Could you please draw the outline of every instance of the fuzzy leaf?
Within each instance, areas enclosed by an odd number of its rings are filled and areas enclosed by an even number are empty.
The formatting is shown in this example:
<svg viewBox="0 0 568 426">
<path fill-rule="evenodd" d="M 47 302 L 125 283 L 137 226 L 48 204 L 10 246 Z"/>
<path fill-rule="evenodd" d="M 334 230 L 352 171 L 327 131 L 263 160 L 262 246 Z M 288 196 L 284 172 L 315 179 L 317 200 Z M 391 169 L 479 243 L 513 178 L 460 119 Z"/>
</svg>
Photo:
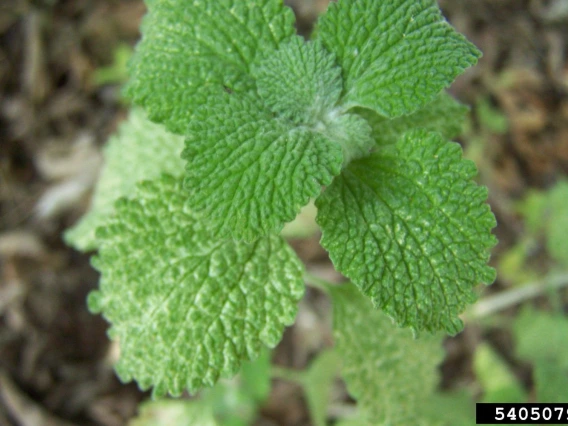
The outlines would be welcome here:
<svg viewBox="0 0 568 426">
<path fill-rule="evenodd" d="M 277 52 L 273 52 L 261 61 L 254 73 L 257 79 L 258 92 L 266 104 L 272 111 L 287 117 L 297 123 L 314 124 L 325 119 L 331 112 L 340 97 L 342 90 L 341 69 L 336 66 L 334 56 L 326 51 L 319 42 L 305 42 L 301 37 L 297 36 L 292 38 L 289 42 L 283 43 Z"/>
<path fill-rule="evenodd" d="M 114 202 L 120 197 L 129 195 L 139 181 L 153 179 L 163 173 L 167 173 L 177 176 L 183 175 L 184 165 L 180 155 L 183 148 L 183 138 L 166 131 L 164 127 L 148 120 L 140 109 L 133 109 L 130 113 L 128 119 L 120 125 L 118 132 L 110 138 L 104 149 L 105 164 L 96 186 L 93 196 L 90 210 L 78 223 L 65 234 L 66 241 L 77 249 L 84 251 L 92 250 L 97 248 L 97 241 L 95 235 L 96 228 L 102 225 L 113 211 Z"/>
<path fill-rule="evenodd" d="M 368 157 L 351 163 L 315 202 L 319 210 L 317 220 L 323 231 L 322 244 L 329 252 L 334 265 L 401 326 L 408 326 L 418 331 L 422 330 L 433 331 L 443 329 L 456 334 L 463 326 L 457 315 L 476 298 L 473 288 L 480 283 L 491 283 L 495 277 L 495 271 L 487 265 L 489 250 L 496 242 L 490 231 L 495 225 L 495 219 L 486 202 L 487 188 L 477 186 L 472 180 L 476 173 L 476 167 L 472 162 L 462 159 L 461 146 L 444 140 L 439 134 L 422 131 L 407 133 L 396 145 L 390 145 Z"/>
<path fill-rule="evenodd" d="M 93 264 L 102 273 L 100 289 L 89 296 L 89 307 L 96 312 L 101 312 L 112 325 L 109 335 L 120 342 L 121 355 L 116 370 L 123 381 L 136 379 L 143 390 L 154 385 L 154 395 L 161 395 L 167 392 L 177 396 L 186 388 L 191 392 L 215 383 L 220 376 L 230 376 L 236 373 L 242 361 L 257 358 L 263 344 L 272 347 L 279 343 L 284 327 L 294 321 L 298 301 L 303 294 L 302 265 L 292 250 L 280 237 L 272 236 L 258 240 L 251 244 L 213 238 L 204 223 L 188 209 L 181 181 L 166 176 L 157 180 L 140 184 L 133 199 L 122 199 L 115 205 L 116 215 L 97 234 L 101 243 L 99 253 Z"/>
<path fill-rule="evenodd" d="M 438 132 L 447 139 L 451 139 L 459 135 L 462 131 L 468 108 L 457 101 L 451 96 L 444 92 L 433 101 L 412 114 L 391 119 L 379 115 L 373 111 L 368 109 L 361 109 L 357 112 L 366 119 L 372 129 L 372 135 L 377 145 L 381 146 L 397 142 L 403 134 L 409 131 L 421 128 L 426 130 Z"/>
<path fill-rule="evenodd" d="M 221 235 L 231 234 L 237 238 L 252 240 L 261 235 L 280 230 L 286 222 L 291 221 L 310 198 L 319 195 L 322 185 L 326 185 L 341 171 L 342 157 L 341 146 L 304 127 L 294 127 L 289 120 L 274 118 L 270 112 L 264 109 L 261 101 L 254 97 L 223 93 L 219 96 L 209 98 L 206 105 L 198 109 L 190 125 L 186 148 L 182 155 L 187 161 L 187 176 L 184 184 L 188 190 L 192 208 L 206 213 L 213 228 Z"/>
<path fill-rule="evenodd" d="M 150 11 L 142 25 L 143 38 L 137 47 L 130 68 L 131 77 L 126 92 L 135 104 L 144 106 L 152 120 L 163 123 L 174 133 L 185 134 L 188 121 L 195 108 L 207 99 L 208 86 L 227 87 L 234 91 L 247 91 L 255 86 L 250 74 L 250 66 L 262 52 L 276 49 L 281 42 L 294 34 L 294 15 L 290 9 L 283 6 L 281 0 L 161 0 L 150 3 Z"/>
<path fill-rule="evenodd" d="M 423 405 L 433 393 L 437 382 L 437 365 L 441 362 L 443 354 L 441 337 L 426 335 L 419 339 L 414 339 L 410 330 L 397 328 L 388 317 L 373 307 L 369 301 L 350 284 L 331 288 L 331 295 L 333 302 L 333 325 L 336 348 L 344 361 L 342 373 L 349 392 L 357 401 L 360 411 L 371 425 L 406 425 L 421 424 Z"/>
<path fill-rule="evenodd" d="M 444 20 L 434 0 L 394 0 L 388 1 L 366 0 L 342 0 L 330 4 L 327 12 L 318 21 L 318 36 L 329 51 L 334 53 L 343 71 L 344 88 L 343 103 L 350 107 L 360 106 L 372 109 L 383 116 L 392 117 L 410 114 L 431 101 L 460 74 L 467 68 L 475 64 L 480 52 Z"/>
</svg>

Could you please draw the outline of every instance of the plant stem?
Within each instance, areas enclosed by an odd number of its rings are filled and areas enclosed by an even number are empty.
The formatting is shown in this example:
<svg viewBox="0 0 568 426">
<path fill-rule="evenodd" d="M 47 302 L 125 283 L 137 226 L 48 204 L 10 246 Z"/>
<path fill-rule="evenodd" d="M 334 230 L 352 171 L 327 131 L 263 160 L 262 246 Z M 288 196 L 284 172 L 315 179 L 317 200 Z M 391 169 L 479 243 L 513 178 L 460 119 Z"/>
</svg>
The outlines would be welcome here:
<svg viewBox="0 0 568 426">
<path fill-rule="evenodd" d="M 329 287 L 333 286 L 333 284 L 323 279 L 316 276 L 311 273 L 306 271 L 304 274 L 304 280 L 306 284 L 314 288 L 316 288 L 322 291 L 327 294 L 329 291 Z"/>
<path fill-rule="evenodd" d="M 547 276 L 543 281 L 530 283 L 495 295 L 487 297 L 474 304 L 466 314 L 466 319 L 475 319 L 484 317 L 525 301 L 551 290 L 557 290 L 568 285 L 568 272 Z"/>
</svg>

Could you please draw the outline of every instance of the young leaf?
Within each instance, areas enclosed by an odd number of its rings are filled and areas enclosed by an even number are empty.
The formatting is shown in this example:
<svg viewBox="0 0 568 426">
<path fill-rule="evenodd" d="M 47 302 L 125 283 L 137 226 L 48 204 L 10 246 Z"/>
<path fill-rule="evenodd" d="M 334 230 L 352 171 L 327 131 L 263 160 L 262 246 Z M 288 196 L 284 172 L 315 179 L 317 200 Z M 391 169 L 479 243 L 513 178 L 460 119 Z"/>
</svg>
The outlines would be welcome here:
<svg viewBox="0 0 568 426">
<path fill-rule="evenodd" d="M 163 0 L 151 2 L 149 12 L 142 25 L 143 38 L 137 48 L 130 66 L 131 79 L 125 91 L 135 104 L 144 106 L 152 120 L 164 123 L 171 132 L 185 134 L 188 121 L 194 109 L 206 99 L 207 86 L 226 87 L 233 91 L 245 91 L 253 88 L 254 84 L 250 74 L 250 66 L 263 51 L 276 49 L 280 43 L 294 34 L 294 15 L 290 9 L 283 6 L 281 0 Z"/>
<path fill-rule="evenodd" d="M 388 1 L 366 0 L 341 0 L 336 3 L 331 3 L 327 12 L 318 20 L 318 37 L 329 51 L 334 53 L 343 71 L 344 89 L 342 101 L 348 107 L 360 106 L 372 109 L 383 116 L 392 117 L 410 114 L 431 101 L 460 74 L 467 68 L 475 64 L 480 52 L 444 20 L 434 0 L 394 0 Z"/>
<path fill-rule="evenodd" d="M 136 379 L 143 390 L 153 385 L 155 396 L 168 392 L 177 396 L 186 388 L 191 392 L 215 383 L 219 377 L 234 375 L 242 361 L 256 358 L 263 344 L 272 347 L 279 342 L 284 327 L 294 321 L 298 301 L 303 294 L 302 265 L 290 247 L 278 236 L 267 237 L 250 244 L 213 238 L 206 225 L 189 210 L 181 181 L 165 176 L 160 179 L 140 184 L 133 199 L 121 199 L 115 206 L 116 213 L 104 228 L 99 228 L 100 252 L 93 264 L 102 273 L 100 289 L 89 296 L 89 307 L 96 312 L 102 312 L 112 325 L 110 336 L 120 342 L 121 354 L 116 370 L 123 381 Z"/>
<path fill-rule="evenodd" d="M 343 164 L 346 165 L 354 159 L 367 156 L 374 145 L 374 141 L 372 137 L 372 130 L 367 121 L 357 114 L 342 114 L 340 115 L 332 114 L 328 117 L 328 121 L 315 129 L 330 140 L 338 144 L 342 147 L 343 157 Z"/>
<path fill-rule="evenodd" d="M 461 104 L 448 94 L 444 92 L 435 99 L 412 114 L 391 119 L 381 116 L 373 111 L 368 109 L 359 109 L 357 113 L 367 120 L 372 129 L 372 136 L 378 146 L 396 143 L 403 134 L 411 130 L 420 129 L 439 132 L 445 139 L 451 139 L 459 135 L 462 131 L 463 126 L 468 109 L 467 107 Z"/>
<path fill-rule="evenodd" d="M 475 300 L 474 286 L 480 283 L 491 283 L 495 277 L 495 271 L 487 265 L 489 250 L 496 242 L 490 231 L 495 225 L 495 219 L 486 202 L 487 188 L 477 186 L 472 180 L 476 173 L 476 167 L 472 162 L 462 159 L 461 146 L 444 140 L 439 134 L 422 131 L 414 131 L 407 134 L 394 145 L 390 145 L 366 158 L 352 162 L 315 202 L 319 210 L 317 220 L 323 231 L 322 244 L 329 252 L 334 265 L 401 326 L 409 326 L 416 330 L 434 331 L 443 329 L 456 334 L 463 325 L 457 316 L 467 305 Z"/>
<path fill-rule="evenodd" d="M 370 301 L 363 296 L 351 285 L 330 288 L 334 307 L 333 320 L 334 336 L 337 350 L 343 359 L 343 374 L 349 393 L 358 401 L 358 407 L 372 425 L 406 425 L 420 424 L 424 402 L 432 394 L 437 383 L 437 365 L 441 362 L 443 354 L 441 337 L 426 335 L 419 339 L 414 339 L 410 330 L 397 328 L 388 317 L 373 307 Z"/>
<path fill-rule="evenodd" d="M 324 119 L 325 115 L 330 113 L 339 99 L 342 91 L 341 69 L 336 65 L 334 56 L 326 51 L 319 42 L 306 42 L 297 35 L 281 45 L 277 52 L 272 52 L 263 59 L 253 71 L 257 80 L 258 92 L 265 103 L 272 111 L 287 117 L 297 123 L 314 124 Z"/>
<path fill-rule="evenodd" d="M 121 124 L 116 135 L 111 137 L 104 149 L 105 164 L 98 181 L 93 196 L 90 210 L 78 223 L 65 234 L 66 241 L 78 249 L 84 251 L 92 250 L 97 248 L 97 241 L 95 235 L 96 228 L 102 225 L 108 217 L 112 214 L 114 203 L 120 197 L 129 195 L 139 181 L 153 179 L 163 173 L 167 173 L 177 176 L 183 175 L 184 165 L 180 155 L 183 148 L 183 138 L 168 132 L 163 127 L 148 120 L 140 109 L 132 109 L 127 120 Z"/>
<path fill-rule="evenodd" d="M 231 233 L 234 237 L 251 240 L 282 228 L 285 222 L 291 221 L 310 198 L 319 195 L 322 186 L 330 183 L 332 178 L 340 172 L 343 158 L 340 145 L 304 127 L 296 127 L 288 120 L 274 118 L 257 97 L 224 93 L 218 96 L 210 96 L 206 104 L 197 110 L 190 124 L 186 147 L 182 155 L 187 161 L 185 185 L 188 190 L 192 208 L 206 213 L 210 221 L 210 226 L 221 235 Z"/>
</svg>

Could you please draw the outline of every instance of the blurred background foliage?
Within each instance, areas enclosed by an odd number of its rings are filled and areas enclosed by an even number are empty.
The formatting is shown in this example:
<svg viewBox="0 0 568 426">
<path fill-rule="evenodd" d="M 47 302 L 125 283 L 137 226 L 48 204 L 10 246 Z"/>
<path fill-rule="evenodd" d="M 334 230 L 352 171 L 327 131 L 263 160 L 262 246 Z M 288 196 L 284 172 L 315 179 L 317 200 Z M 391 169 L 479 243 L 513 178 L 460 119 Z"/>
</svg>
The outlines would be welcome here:
<svg viewBox="0 0 568 426">
<path fill-rule="evenodd" d="M 102 163 L 101 148 L 126 115 L 128 107 L 119 89 L 127 77 L 126 65 L 139 34 L 138 27 L 146 7 L 138 0 L 2 0 L 0 4 L 0 425 L 236 425 L 292 425 L 361 424 L 355 406 L 339 376 L 342 367 L 333 350 L 331 301 L 322 291 L 310 288 L 301 304 L 296 324 L 287 330 L 279 347 L 244 368 L 238 377 L 223 382 L 191 399 L 152 401 L 133 384 L 120 384 L 111 368 L 119 350 L 105 337 L 106 323 L 86 310 L 85 297 L 97 284 L 97 274 L 89 266 L 89 257 L 66 247 L 61 236 L 88 208 L 91 192 Z M 473 425 L 475 402 L 568 402 L 568 293 L 568 61 L 568 0 L 439 0 L 446 18 L 485 53 L 478 66 L 465 73 L 450 89 L 451 94 L 472 108 L 460 142 L 480 169 L 479 182 L 489 187 L 490 203 L 500 225 L 494 230 L 500 242 L 493 254 L 492 263 L 499 271 L 495 285 L 479 289 L 480 301 L 464 314 L 465 330 L 458 336 L 444 340 L 444 358 L 436 373 L 440 382 L 425 413 L 425 424 Z M 312 275 L 338 284 L 344 280 L 334 272 L 320 244 L 312 205 L 285 232 Z M 308 34 L 317 15 L 326 9 L 327 0 L 289 0 L 298 17 L 298 32 Z M 421 362 L 420 355 L 409 350 L 407 363 Z"/>
</svg>

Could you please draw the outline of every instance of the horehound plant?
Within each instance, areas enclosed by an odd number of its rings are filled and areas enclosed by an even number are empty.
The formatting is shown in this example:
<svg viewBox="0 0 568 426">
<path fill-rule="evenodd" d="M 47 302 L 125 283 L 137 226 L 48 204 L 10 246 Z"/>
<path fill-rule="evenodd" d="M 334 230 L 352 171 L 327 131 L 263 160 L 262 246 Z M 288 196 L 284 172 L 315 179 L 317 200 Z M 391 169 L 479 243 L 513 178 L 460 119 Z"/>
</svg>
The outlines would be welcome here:
<svg viewBox="0 0 568 426">
<path fill-rule="evenodd" d="M 322 243 L 336 268 L 353 283 L 327 289 L 333 301 L 336 350 L 346 360 L 343 374 L 349 389 L 372 424 L 391 424 L 419 400 L 425 389 L 435 385 L 433 368 L 440 359 L 440 340 L 429 335 L 438 331 L 455 334 L 463 327 L 458 315 L 476 299 L 475 285 L 494 282 L 495 271 L 486 264 L 495 240 L 491 233 L 496 221 L 486 202 L 487 190 L 474 182 L 476 167 L 450 139 L 458 134 L 466 109 L 442 91 L 462 72 L 477 61 L 481 53 L 443 19 L 434 0 L 340 0 L 318 19 L 312 40 L 307 41 L 295 34 L 293 12 L 277 0 L 147 0 L 148 12 L 141 27 L 143 36 L 132 59 L 126 94 L 137 108 L 106 148 L 106 164 L 95 193 L 91 211 L 66 237 L 79 249 L 99 249 L 92 263 L 101 273 L 100 289 L 89 296 L 90 310 L 101 313 L 112 325 L 108 334 L 120 344 L 120 359 L 115 368 L 122 381 L 136 380 L 142 389 L 153 387 L 153 395 L 193 393 L 237 372 L 243 361 L 256 358 L 264 346 L 273 347 L 281 340 L 284 327 L 293 323 L 304 288 L 304 266 L 279 233 L 311 199 L 315 199 Z M 416 349 L 424 358 L 421 362 L 407 363 Z"/>
</svg>

